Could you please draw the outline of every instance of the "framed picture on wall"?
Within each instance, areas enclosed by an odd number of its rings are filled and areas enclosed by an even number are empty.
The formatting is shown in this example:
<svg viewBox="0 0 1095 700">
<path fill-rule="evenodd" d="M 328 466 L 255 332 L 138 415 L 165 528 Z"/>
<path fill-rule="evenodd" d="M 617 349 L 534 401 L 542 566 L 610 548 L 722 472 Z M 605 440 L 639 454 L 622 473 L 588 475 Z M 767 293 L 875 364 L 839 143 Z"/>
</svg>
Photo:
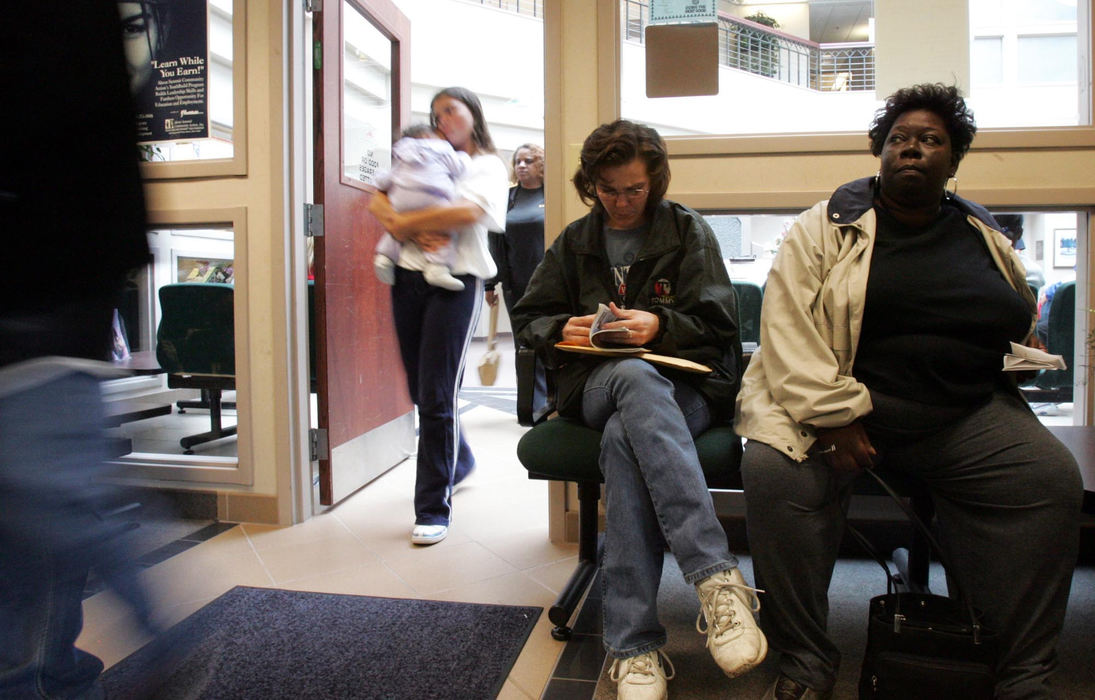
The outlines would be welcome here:
<svg viewBox="0 0 1095 700">
<path fill-rule="evenodd" d="M 229 259 L 176 255 L 176 282 L 211 282 L 232 284 L 234 280 L 233 260 Z"/>
<path fill-rule="evenodd" d="M 1076 229 L 1066 229 L 1060 228 L 1053 231 L 1053 268 L 1070 269 L 1075 267 L 1077 258 L 1077 242 Z"/>
</svg>

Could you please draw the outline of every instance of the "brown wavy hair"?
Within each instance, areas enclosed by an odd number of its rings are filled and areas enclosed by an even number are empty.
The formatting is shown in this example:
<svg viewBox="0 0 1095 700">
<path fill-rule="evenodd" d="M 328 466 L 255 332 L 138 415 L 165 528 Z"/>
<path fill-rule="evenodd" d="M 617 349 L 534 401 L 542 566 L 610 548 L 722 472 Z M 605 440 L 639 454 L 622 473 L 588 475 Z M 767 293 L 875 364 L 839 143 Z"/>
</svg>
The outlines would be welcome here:
<svg viewBox="0 0 1095 700">
<path fill-rule="evenodd" d="M 670 171 L 665 143 L 657 131 L 650 127 L 626 120 L 618 120 L 598 127 L 586 138 L 581 151 L 579 166 L 572 179 L 580 199 L 587 205 L 596 209 L 601 206 L 596 191 L 596 180 L 602 169 L 626 164 L 637 158 L 644 162 L 650 179 L 650 188 L 645 209 L 648 214 L 652 213 L 666 193 L 670 179 Z"/>
</svg>

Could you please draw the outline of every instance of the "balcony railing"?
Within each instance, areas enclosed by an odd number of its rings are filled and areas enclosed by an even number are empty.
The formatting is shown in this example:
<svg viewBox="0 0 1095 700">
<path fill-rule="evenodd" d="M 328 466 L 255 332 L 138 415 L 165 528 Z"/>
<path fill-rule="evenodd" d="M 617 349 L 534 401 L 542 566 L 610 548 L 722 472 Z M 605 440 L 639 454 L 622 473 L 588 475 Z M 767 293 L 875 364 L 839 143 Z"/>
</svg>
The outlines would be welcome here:
<svg viewBox="0 0 1095 700">
<path fill-rule="evenodd" d="M 820 44 L 786 34 L 757 23 L 719 13 L 719 62 L 725 66 L 799 86 L 821 91 L 873 90 L 875 82 L 874 45 L 868 43 Z M 649 20 L 648 0 L 622 0 L 624 40 L 643 43 L 643 30 Z"/>
<path fill-rule="evenodd" d="M 480 4 L 484 6 L 496 8 L 520 14 L 528 15 L 534 17 L 543 17 L 544 13 L 544 4 L 545 0 L 464 0 L 473 4 Z"/>
</svg>

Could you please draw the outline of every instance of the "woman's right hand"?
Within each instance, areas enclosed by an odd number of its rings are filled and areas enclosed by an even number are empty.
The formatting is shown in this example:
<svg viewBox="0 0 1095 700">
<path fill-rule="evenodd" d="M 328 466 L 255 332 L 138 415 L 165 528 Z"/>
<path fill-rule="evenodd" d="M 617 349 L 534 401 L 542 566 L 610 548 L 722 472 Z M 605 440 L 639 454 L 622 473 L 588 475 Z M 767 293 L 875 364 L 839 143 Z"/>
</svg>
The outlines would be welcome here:
<svg viewBox="0 0 1095 700">
<path fill-rule="evenodd" d="M 854 473 L 872 467 L 877 453 L 860 421 L 858 420 L 839 428 L 820 428 L 816 430 L 817 439 L 811 452 L 812 456 L 823 458 L 832 470 L 837 472 Z"/>
<path fill-rule="evenodd" d="M 591 346 L 589 338 L 590 330 L 596 315 L 594 314 L 584 316 L 574 316 L 569 318 L 562 331 L 562 341 L 573 345 L 586 346 Z"/>
<path fill-rule="evenodd" d="M 384 229 L 400 242 L 404 242 L 406 238 L 401 229 L 402 218 L 399 213 L 394 210 L 386 194 L 379 192 L 372 197 L 368 207 L 369 212 L 373 214 Z"/>
</svg>

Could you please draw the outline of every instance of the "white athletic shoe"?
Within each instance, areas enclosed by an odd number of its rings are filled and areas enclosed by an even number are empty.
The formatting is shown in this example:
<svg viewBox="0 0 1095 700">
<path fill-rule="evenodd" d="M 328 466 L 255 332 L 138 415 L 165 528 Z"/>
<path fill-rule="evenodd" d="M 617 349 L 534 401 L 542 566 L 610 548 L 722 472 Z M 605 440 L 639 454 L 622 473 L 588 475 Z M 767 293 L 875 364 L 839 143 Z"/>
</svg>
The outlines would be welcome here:
<svg viewBox="0 0 1095 700">
<path fill-rule="evenodd" d="M 664 700 L 668 698 L 667 681 L 676 675 L 668 656 L 658 650 L 632 657 L 614 660 L 610 670 L 610 679 L 617 683 L 617 700 Z"/>
<path fill-rule="evenodd" d="M 742 675 L 761 663 L 767 654 L 768 644 L 764 635 L 757 625 L 753 613 L 760 610 L 760 604 L 756 595 L 757 589 L 748 586 L 739 570 L 735 568 L 709 576 L 696 584 L 697 591 L 701 604 L 701 611 L 697 619 L 696 630 L 707 635 L 707 647 L 718 665 L 726 675 L 732 678 Z"/>
<path fill-rule="evenodd" d="M 445 539 L 448 531 L 448 527 L 444 525 L 415 525 L 412 531 L 411 540 L 413 544 L 424 545 L 430 545 L 435 544 Z"/>
</svg>

